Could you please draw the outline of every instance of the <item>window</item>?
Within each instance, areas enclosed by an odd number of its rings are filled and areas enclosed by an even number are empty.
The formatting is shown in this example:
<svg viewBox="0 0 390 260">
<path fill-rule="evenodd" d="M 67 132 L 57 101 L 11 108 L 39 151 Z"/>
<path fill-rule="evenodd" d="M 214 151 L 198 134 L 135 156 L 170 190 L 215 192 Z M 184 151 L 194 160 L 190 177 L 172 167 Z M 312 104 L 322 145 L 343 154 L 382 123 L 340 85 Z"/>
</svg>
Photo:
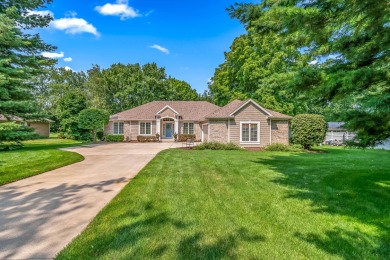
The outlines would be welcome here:
<svg viewBox="0 0 390 260">
<path fill-rule="evenodd" d="M 114 122 L 114 134 L 124 134 L 124 123 L 122 122 Z"/>
<path fill-rule="evenodd" d="M 151 135 L 151 123 L 149 122 L 140 122 L 140 135 Z"/>
<path fill-rule="evenodd" d="M 241 125 L 241 142 L 250 142 L 259 143 L 259 122 L 242 122 Z"/>
<path fill-rule="evenodd" d="M 184 123 L 183 130 L 183 134 L 194 134 L 194 123 Z"/>
</svg>

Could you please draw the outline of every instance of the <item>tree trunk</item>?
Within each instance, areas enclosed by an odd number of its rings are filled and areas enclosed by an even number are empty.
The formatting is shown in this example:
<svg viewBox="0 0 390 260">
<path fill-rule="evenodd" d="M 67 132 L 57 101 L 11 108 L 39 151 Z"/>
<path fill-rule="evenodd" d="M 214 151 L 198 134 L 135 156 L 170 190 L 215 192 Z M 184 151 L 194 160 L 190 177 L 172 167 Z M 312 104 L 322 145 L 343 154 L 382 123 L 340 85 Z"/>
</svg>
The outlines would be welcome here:
<svg viewBox="0 0 390 260">
<path fill-rule="evenodd" d="M 96 137 L 97 133 L 96 129 L 93 129 L 93 140 L 94 144 L 96 141 Z"/>
</svg>

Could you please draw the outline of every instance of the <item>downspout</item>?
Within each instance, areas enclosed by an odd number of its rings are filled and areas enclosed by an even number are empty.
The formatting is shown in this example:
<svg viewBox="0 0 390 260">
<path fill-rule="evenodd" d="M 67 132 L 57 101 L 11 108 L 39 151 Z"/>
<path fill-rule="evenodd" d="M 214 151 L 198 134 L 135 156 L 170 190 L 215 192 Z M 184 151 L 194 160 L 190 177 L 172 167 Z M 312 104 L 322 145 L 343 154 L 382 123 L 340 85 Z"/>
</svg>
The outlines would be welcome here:
<svg viewBox="0 0 390 260">
<path fill-rule="evenodd" d="M 228 143 L 230 143 L 230 119 L 228 119 Z"/>
<path fill-rule="evenodd" d="M 270 140 L 269 144 L 272 144 L 272 119 L 270 119 Z"/>
</svg>

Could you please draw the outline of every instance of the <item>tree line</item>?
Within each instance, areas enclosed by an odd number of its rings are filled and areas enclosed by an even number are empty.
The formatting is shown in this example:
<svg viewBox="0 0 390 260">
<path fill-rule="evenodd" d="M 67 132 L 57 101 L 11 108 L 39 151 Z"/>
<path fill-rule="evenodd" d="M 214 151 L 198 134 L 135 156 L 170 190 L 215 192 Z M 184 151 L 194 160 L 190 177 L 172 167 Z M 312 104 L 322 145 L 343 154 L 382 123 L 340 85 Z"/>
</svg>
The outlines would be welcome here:
<svg viewBox="0 0 390 260">
<path fill-rule="evenodd" d="M 56 61 L 42 56 L 43 52 L 57 49 L 41 40 L 40 35 L 31 33 L 31 29 L 47 27 L 53 18 L 49 15 L 44 16 L 30 12 L 50 4 L 52 0 L 23 1 L 17 0 L 4 0 L 0 4 L 0 114 L 11 120 L 12 116 L 27 118 L 38 118 L 51 117 L 58 123 L 53 126 L 66 137 L 83 138 L 91 133 L 77 122 L 77 116 L 83 109 L 100 109 L 103 113 L 111 114 L 155 100 L 208 100 L 222 106 L 234 99 L 252 98 L 268 108 L 287 114 L 315 113 L 324 115 L 329 120 L 345 121 L 346 128 L 357 133 L 357 146 L 371 146 L 390 137 L 390 76 L 389 72 L 390 42 L 390 6 L 386 0 L 377 0 L 374 5 L 371 0 L 311 0 L 265 0 L 258 4 L 236 4 L 227 9 L 231 17 L 240 21 L 246 29 L 246 33 L 236 38 L 232 44 L 229 52 L 225 52 L 225 61 L 217 68 L 206 92 L 201 96 L 185 82 L 167 76 L 164 69 L 154 63 L 144 64 L 114 64 L 105 70 L 94 64 L 87 72 L 76 72 L 54 67 Z M 15 142 L 34 137 L 31 129 L 11 122 L 0 124 L 0 146 L 6 142 Z M 92 111 L 88 116 L 96 113 Z"/>
<path fill-rule="evenodd" d="M 390 136 L 390 76 L 389 72 L 390 46 L 390 6 L 386 0 L 358 0 L 311 0 L 265 0 L 258 4 L 236 4 L 227 9 L 231 17 L 240 21 L 246 29 L 246 33 L 236 38 L 225 56 L 225 62 L 217 68 L 209 86 L 214 102 L 221 106 L 234 99 L 252 98 L 267 107 L 283 113 L 294 115 L 301 113 L 312 113 L 323 114 L 328 120 L 343 121 L 346 128 L 357 133 L 356 146 L 372 146 Z"/>
<path fill-rule="evenodd" d="M 103 110 L 106 114 L 113 114 L 156 100 L 199 100 L 205 97 L 198 94 L 188 83 L 174 78 L 167 75 L 164 68 L 158 67 L 156 63 L 150 63 L 142 65 L 138 64 L 118 64 L 111 65 L 108 69 L 101 69 L 98 65 L 94 65 L 86 72 L 77 72 L 60 68 L 52 68 L 38 77 L 33 93 L 39 110 L 41 114 L 46 114 L 57 123 L 53 123 L 53 130 L 60 133 L 63 137 L 76 139 L 80 138 L 85 139 L 89 136 L 89 132 L 85 132 L 78 127 L 78 119 L 77 115 L 84 109 L 90 108 Z"/>
</svg>

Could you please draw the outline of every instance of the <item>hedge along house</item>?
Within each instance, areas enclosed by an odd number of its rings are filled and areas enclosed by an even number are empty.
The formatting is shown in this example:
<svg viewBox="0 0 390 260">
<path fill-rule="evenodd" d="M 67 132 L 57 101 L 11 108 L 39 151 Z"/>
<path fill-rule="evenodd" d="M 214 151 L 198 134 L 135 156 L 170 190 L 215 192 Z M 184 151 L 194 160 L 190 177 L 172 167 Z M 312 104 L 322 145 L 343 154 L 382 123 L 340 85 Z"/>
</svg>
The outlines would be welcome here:
<svg viewBox="0 0 390 260">
<path fill-rule="evenodd" d="M 194 134 L 196 140 L 203 141 L 232 142 L 244 147 L 262 147 L 272 143 L 283 143 L 288 144 L 289 140 L 289 122 L 292 117 L 267 109 L 262 107 L 253 100 L 250 99 L 246 101 L 235 100 L 223 107 L 220 107 L 205 101 L 154 101 L 120 113 L 110 116 L 109 124 L 105 128 L 105 134 L 119 134 L 124 136 L 124 141 L 136 141 L 138 136 L 152 136 L 158 133 L 162 139 L 173 139 L 175 133 L 179 134 Z"/>
</svg>

